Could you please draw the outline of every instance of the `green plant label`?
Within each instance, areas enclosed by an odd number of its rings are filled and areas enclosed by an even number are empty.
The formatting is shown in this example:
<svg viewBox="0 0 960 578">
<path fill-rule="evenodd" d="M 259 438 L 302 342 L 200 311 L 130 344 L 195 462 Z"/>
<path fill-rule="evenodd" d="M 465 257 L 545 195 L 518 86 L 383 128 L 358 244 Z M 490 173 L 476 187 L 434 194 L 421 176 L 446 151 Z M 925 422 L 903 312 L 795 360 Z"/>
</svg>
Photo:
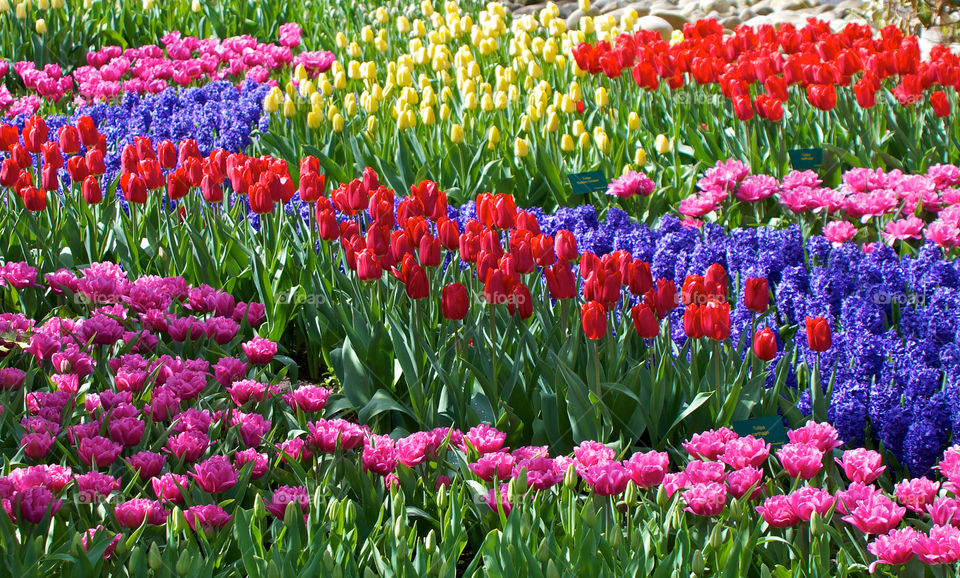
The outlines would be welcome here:
<svg viewBox="0 0 960 578">
<path fill-rule="evenodd" d="M 823 163 L 824 150 L 820 148 L 807 148 L 805 149 L 794 149 L 788 151 L 791 163 L 795 170 L 804 171 L 802 170 L 818 169 Z"/>
<path fill-rule="evenodd" d="M 771 416 L 741 421 L 733 422 L 732 427 L 739 436 L 744 436 L 751 435 L 757 438 L 760 438 L 771 444 L 773 450 L 775 450 L 788 442 L 786 431 L 780 416 Z"/>
<path fill-rule="evenodd" d="M 573 191 L 573 195 L 584 195 L 599 192 L 605 192 L 607 188 L 607 181 L 603 171 L 591 171 L 571 174 L 568 174 L 568 178 L 571 184 Z"/>
</svg>

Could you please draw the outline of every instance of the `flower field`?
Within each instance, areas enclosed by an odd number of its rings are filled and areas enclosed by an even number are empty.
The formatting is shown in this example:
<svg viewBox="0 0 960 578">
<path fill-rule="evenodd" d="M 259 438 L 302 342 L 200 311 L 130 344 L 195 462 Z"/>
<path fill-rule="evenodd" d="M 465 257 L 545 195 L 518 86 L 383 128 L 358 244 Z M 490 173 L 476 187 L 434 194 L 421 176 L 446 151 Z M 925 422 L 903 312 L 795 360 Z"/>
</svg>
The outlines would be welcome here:
<svg viewBox="0 0 960 578">
<path fill-rule="evenodd" d="M 2 575 L 273 576 L 948 576 L 960 572 L 960 139 L 960 51 L 880 21 L 741 24 L 723 16 L 661 26 L 656 7 L 565 2 L 539 5 L 391 0 L 361 2 L 0 0 L 0 552 Z"/>
</svg>

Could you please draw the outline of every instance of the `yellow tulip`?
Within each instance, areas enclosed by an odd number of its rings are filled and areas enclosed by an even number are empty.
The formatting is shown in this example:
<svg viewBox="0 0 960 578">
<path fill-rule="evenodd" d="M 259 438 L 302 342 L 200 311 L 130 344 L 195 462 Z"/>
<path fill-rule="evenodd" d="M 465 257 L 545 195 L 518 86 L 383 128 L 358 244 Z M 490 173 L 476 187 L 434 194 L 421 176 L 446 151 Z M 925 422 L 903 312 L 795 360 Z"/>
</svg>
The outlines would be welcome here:
<svg viewBox="0 0 960 578">
<path fill-rule="evenodd" d="M 290 118 L 296 115 L 296 107 L 294 102 L 289 96 L 285 96 L 283 104 L 283 114 L 286 118 Z"/>
<path fill-rule="evenodd" d="M 332 118 L 332 127 L 334 132 L 341 133 L 344 129 L 344 118 L 338 113 Z"/>
<path fill-rule="evenodd" d="M 426 30 L 423 20 L 418 19 L 413 22 L 412 26 L 411 35 L 418 38 L 423 36 L 426 34 Z"/>
<path fill-rule="evenodd" d="M 382 7 L 378 7 L 374 14 L 376 19 L 377 23 L 381 24 L 386 24 L 389 20 L 389 13 L 385 8 L 381 6 Z"/>
<path fill-rule="evenodd" d="M 26 3 L 21 3 L 16 5 L 15 15 L 17 19 L 26 19 Z"/>
<path fill-rule="evenodd" d="M 339 114 L 339 107 L 335 104 L 331 104 L 328 109 L 326 115 L 328 120 L 332 122 L 335 115 Z"/>
<path fill-rule="evenodd" d="M 595 90 L 595 101 L 599 107 L 606 107 L 609 103 L 609 99 L 608 94 L 606 88 L 601 86 Z"/>
<path fill-rule="evenodd" d="M 672 148 L 672 144 L 666 136 L 662 134 L 658 134 L 656 138 L 654 143 L 655 149 L 659 154 L 666 154 L 670 152 Z"/>
<path fill-rule="evenodd" d="M 500 132 L 497 126 L 493 125 L 488 132 L 488 149 L 493 151 L 500 140 Z"/>
<path fill-rule="evenodd" d="M 480 103 L 481 108 L 484 112 L 488 112 L 494 110 L 494 102 L 492 97 L 488 94 L 484 94 L 481 98 Z"/>
<path fill-rule="evenodd" d="M 641 168 L 646 165 L 647 157 L 646 151 L 642 148 L 637 148 L 635 152 L 633 160 L 634 164 Z"/>
<path fill-rule="evenodd" d="M 516 137 L 514 144 L 514 153 L 517 158 L 523 158 L 529 155 L 529 144 L 524 138 Z"/>
<path fill-rule="evenodd" d="M 401 34 L 406 34 L 410 32 L 411 28 L 411 24 L 409 20 L 406 16 L 401 15 L 397 18 L 396 23 L 396 27 L 397 31 Z"/>
<path fill-rule="evenodd" d="M 434 13 L 434 9 L 431 3 L 427 0 L 423 0 L 421 3 L 421 10 L 425 17 L 430 17 Z"/>
<path fill-rule="evenodd" d="M 557 131 L 560 127 L 560 121 L 558 115 L 552 112 L 547 116 L 546 128 L 548 132 L 553 132 Z"/>
<path fill-rule="evenodd" d="M 605 132 L 601 131 L 595 136 L 595 142 L 598 150 L 603 154 L 609 153 L 610 147 L 610 142 L 609 138 Z"/>
<path fill-rule="evenodd" d="M 502 92 L 497 92 L 494 98 L 494 105 L 497 110 L 503 110 L 507 107 L 508 99 L 506 93 Z"/>
<path fill-rule="evenodd" d="M 328 80 L 324 78 L 320 82 L 319 88 L 323 95 L 328 96 L 333 93 L 333 88 L 332 84 Z"/>
<path fill-rule="evenodd" d="M 446 121 L 451 117 L 452 111 L 448 104 L 444 103 L 440 106 L 439 113 L 441 120 Z"/>
<path fill-rule="evenodd" d="M 579 0 L 578 5 L 579 9 L 583 12 L 587 12 L 591 9 L 591 4 L 590 0 Z"/>
<path fill-rule="evenodd" d="M 367 133 L 371 135 L 377 131 L 378 127 L 378 121 L 377 117 L 373 116 L 369 116 L 367 119 L 366 128 Z"/>
<path fill-rule="evenodd" d="M 585 132 L 579 135 L 578 141 L 578 145 L 581 150 L 587 150 L 590 145 L 590 137 L 589 133 Z"/>
<path fill-rule="evenodd" d="M 428 126 L 433 126 L 436 122 L 435 114 L 432 107 L 428 106 L 420 109 L 421 119 L 424 124 Z"/>
<path fill-rule="evenodd" d="M 357 79 L 361 78 L 360 62 L 356 60 L 349 60 L 347 67 L 347 74 L 348 78 L 353 79 Z"/>
<path fill-rule="evenodd" d="M 338 48 L 342 50 L 346 48 L 348 44 L 347 36 L 342 32 L 338 32 L 335 37 L 335 43 Z"/>
<path fill-rule="evenodd" d="M 413 110 L 409 109 L 405 111 L 404 115 L 405 119 L 405 124 L 410 128 L 416 127 L 417 123 L 417 118 Z"/>
<path fill-rule="evenodd" d="M 573 134 L 578 137 L 583 134 L 586 134 L 586 130 L 583 121 L 580 119 L 576 119 L 573 124 Z"/>
<path fill-rule="evenodd" d="M 200 12 L 202 8 L 201 4 L 199 0 L 193 0 L 191 6 L 191 11 L 195 13 L 199 13 Z"/>
<path fill-rule="evenodd" d="M 362 54 L 362 50 L 359 44 L 355 42 L 351 42 L 348 46 L 346 50 L 347 54 L 352 58 L 360 58 Z"/>
<path fill-rule="evenodd" d="M 477 108 L 478 102 L 475 93 L 471 92 L 466 95 L 463 105 L 465 109 L 469 110 L 473 110 Z"/>
<path fill-rule="evenodd" d="M 40 10 L 44 10 L 44 11 L 49 9 L 49 0 L 38 0 L 37 5 L 38 9 Z"/>
<path fill-rule="evenodd" d="M 346 74 L 340 73 L 334 76 L 334 87 L 338 90 L 345 90 L 347 82 Z"/>
<path fill-rule="evenodd" d="M 361 30 L 360 38 L 362 42 L 367 43 L 372 43 L 375 37 L 373 29 L 369 25 L 365 25 Z"/>
<path fill-rule="evenodd" d="M 461 125 L 455 123 L 452 126 L 450 132 L 450 138 L 453 143 L 458 144 L 463 142 L 464 138 L 464 133 Z"/>
<path fill-rule="evenodd" d="M 572 82 L 570 85 L 568 90 L 569 98 L 573 100 L 573 101 L 582 100 L 582 90 L 577 82 Z"/>
<path fill-rule="evenodd" d="M 271 91 L 265 96 L 263 106 L 265 113 L 271 114 L 277 112 L 280 104 L 279 99 L 274 92 Z"/>
<path fill-rule="evenodd" d="M 675 45 L 683 42 L 684 38 L 682 30 L 673 30 L 671 34 L 670 44 Z"/>
<path fill-rule="evenodd" d="M 627 122 L 629 130 L 638 130 L 640 127 L 640 121 L 639 117 L 637 113 L 633 111 L 629 113 Z"/>
<path fill-rule="evenodd" d="M 318 110 L 322 109 L 323 105 L 323 101 L 322 96 L 319 92 L 315 92 L 310 95 L 309 99 L 312 109 Z"/>
<path fill-rule="evenodd" d="M 318 129 L 321 125 L 323 120 L 321 115 L 316 112 L 312 111 L 308 113 L 307 119 L 307 123 L 309 128 L 314 130 Z"/>
<path fill-rule="evenodd" d="M 585 16 L 580 19 L 579 25 L 580 31 L 584 34 L 593 34 L 595 30 L 595 26 L 594 19 L 589 16 Z"/>
<path fill-rule="evenodd" d="M 351 98 L 345 102 L 345 112 L 348 116 L 352 117 L 357 115 L 357 104 L 355 98 Z M 352 93 L 350 96 L 353 97 Z"/>
<path fill-rule="evenodd" d="M 561 150 L 565 152 L 570 152 L 574 150 L 575 144 L 573 138 L 570 134 L 566 133 L 561 136 Z"/>
</svg>

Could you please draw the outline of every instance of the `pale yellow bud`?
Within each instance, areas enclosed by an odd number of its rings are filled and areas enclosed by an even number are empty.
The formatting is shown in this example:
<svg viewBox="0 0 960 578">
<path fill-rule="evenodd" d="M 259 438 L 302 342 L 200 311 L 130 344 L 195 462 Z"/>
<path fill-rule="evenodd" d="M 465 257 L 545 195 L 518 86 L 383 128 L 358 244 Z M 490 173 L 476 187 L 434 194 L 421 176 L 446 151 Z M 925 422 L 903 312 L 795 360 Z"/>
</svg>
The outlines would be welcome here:
<svg viewBox="0 0 960 578">
<path fill-rule="evenodd" d="M 515 139 L 514 146 L 514 153 L 516 157 L 521 158 L 528 156 L 529 152 L 529 144 L 526 139 L 525 139 L 519 137 Z"/>
<path fill-rule="evenodd" d="M 507 95 L 503 92 L 499 92 L 495 95 L 494 102 L 495 108 L 498 110 L 502 110 L 506 108 L 508 101 Z"/>
<path fill-rule="evenodd" d="M 319 89 L 320 89 L 324 96 L 328 96 L 332 94 L 333 90 L 333 86 L 330 81 L 325 78 L 320 81 Z"/>
<path fill-rule="evenodd" d="M 200 0 L 193 0 L 191 4 L 191 11 L 195 13 L 199 13 L 202 9 L 202 4 L 201 6 Z"/>
<path fill-rule="evenodd" d="M 406 34 L 410 32 L 411 28 L 411 24 L 409 20 L 406 16 L 401 15 L 397 19 L 396 23 L 396 27 L 397 31 L 401 34 Z"/>
<path fill-rule="evenodd" d="M 332 127 L 335 132 L 339 133 L 343 131 L 345 122 L 343 117 L 338 113 L 333 116 L 332 122 Z"/>
<path fill-rule="evenodd" d="M 484 112 L 488 112 L 494 110 L 494 102 L 492 97 L 488 94 L 484 94 L 482 97 L 480 102 L 481 108 Z"/>
<path fill-rule="evenodd" d="M 633 160 L 634 164 L 641 168 L 645 165 L 647 160 L 647 156 L 646 151 L 642 148 L 637 148 L 635 152 Z"/>
<path fill-rule="evenodd" d="M 374 39 L 375 35 L 373 29 L 369 25 L 365 25 L 361 30 L 360 38 L 362 42 L 368 43 L 372 43 Z"/>
<path fill-rule="evenodd" d="M 417 118 L 413 110 L 408 109 L 404 112 L 405 122 L 409 128 L 414 128 L 417 124 Z"/>
<path fill-rule="evenodd" d="M 463 142 L 464 138 L 464 133 L 461 125 L 455 123 L 452 126 L 450 132 L 450 138 L 453 143 L 458 144 Z"/>
<path fill-rule="evenodd" d="M 591 9 L 591 4 L 590 0 L 579 0 L 578 5 L 579 9 L 583 12 L 587 12 Z"/>
<path fill-rule="evenodd" d="M 435 124 L 436 120 L 433 108 L 428 106 L 420 110 L 421 118 L 422 122 L 427 126 L 431 126 Z"/>
<path fill-rule="evenodd" d="M 580 31 L 584 34 L 593 34 L 595 30 L 595 26 L 593 18 L 589 16 L 585 16 L 580 19 L 579 26 Z"/>
<path fill-rule="evenodd" d="M 343 32 L 338 32 L 335 36 L 335 43 L 337 47 L 342 50 L 346 48 L 348 44 L 348 40 L 346 36 Z"/>
<path fill-rule="evenodd" d="M 424 16 L 429 18 L 435 13 L 434 9 L 432 5 L 428 0 L 421 1 L 421 10 Z"/>
<path fill-rule="evenodd" d="M 500 132 L 496 125 L 492 126 L 488 132 L 488 149 L 493 151 L 500 140 Z"/>
<path fill-rule="evenodd" d="M 328 120 L 333 121 L 334 116 L 339 115 L 339 107 L 335 104 L 330 104 L 326 115 Z"/>
<path fill-rule="evenodd" d="M 15 15 L 17 19 L 26 19 L 26 12 L 27 8 L 25 3 L 16 4 Z"/>
<path fill-rule="evenodd" d="M 51 7 L 56 10 L 59 9 L 63 9 L 64 7 L 64 0 L 52 0 Z"/>
<path fill-rule="evenodd" d="M 371 135 L 377 131 L 378 127 L 378 121 L 377 117 L 373 116 L 369 116 L 367 119 L 366 128 L 367 133 Z"/>
<path fill-rule="evenodd" d="M 296 107 L 294 102 L 289 96 L 285 96 L 283 103 L 283 115 L 287 118 L 293 117 L 296 113 Z"/>
<path fill-rule="evenodd" d="M 586 130 L 583 121 L 580 119 L 576 119 L 573 124 L 573 134 L 578 137 L 583 134 L 586 134 Z"/>
<path fill-rule="evenodd" d="M 595 137 L 595 143 L 600 153 L 605 154 L 609 152 L 610 146 L 610 142 L 609 138 L 605 132 L 599 131 Z"/>
<path fill-rule="evenodd" d="M 321 115 L 314 111 L 308 113 L 307 119 L 307 123 L 309 128 L 315 130 L 321 126 L 323 119 Z"/>
<path fill-rule="evenodd" d="M 341 73 L 334 76 L 334 87 L 338 90 L 345 90 L 347 83 L 347 79 L 345 74 Z"/>
<path fill-rule="evenodd" d="M 478 105 L 478 101 L 475 93 L 471 92 L 466 95 L 466 97 L 464 100 L 464 108 L 468 110 L 472 110 L 476 109 Z"/>
<path fill-rule="evenodd" d="M 654 142 L 654 146 L 656 151 L 660 154 L 666 154 L 670 152 L 672 148 L 672 144 L 666 136 L 662 134 L 658 134 Z"/>
<path fill-rule="evenodd" d="M 441 120 L 446 121 L 451 117 L 452 111 L 449 105 L 444 102 L 440 107 L 440 116 Z"/>
<path fill-rule="evenodd" d="M 590 145 L 590 136 L 588 132 L 583 132 L 578 139 L 578 145 L 581 150 L 587 150 Z"/>
<path fill-rule="evenodd" d="M 636 112 L 631 111 L 628 116 L 628 120 L 627 122 L 629 130 L 638 130 L 640 127 L 640 118 Z"/>
<path fill-rule="evenodd" d="M 548 132 L 553 132 L 557 131 L 560 127 L 560 123 L 559 116 L 555 113 L 551 111 L 547 118 L 546 128 Z"/>
<path fill-rule="evenodd" d="M 561 136 L 561 150 L 565 152 L 570 152 L 574 150 L 575 146 L 573 137 L 570 134 L 566 133 Z"/>
<path fill-rule="evenodd" d="M 574 101 L 583 100 L 582 91 L 578 83 L 572 82 L 569 87 L 569 98 Z"/>
<path fill-rule="evenodd" d="M 389 20 L 389 14 L 385 7 L 380 6 L 375 12 L 375 18 L 376 22 L 380 24 L 386 24 Z"/>
<path fill-rule="evenodd" d="M 263 105 L 265 113 L 271 114 L 277 112 L 279 109 L 280 101 L 276 94 L 271 91 L 265 96 Z"/>
<path fill-rule="evenodd" d="M 609 103 L 609 99 L 608 94 L 606 88 L 601 86 L 595 90 L 595 101 L 598 106 L 602 107 L 606 107 Z"/>
<path fill-rule="evenodd" d="M 49 0 L 38 0 L 37 5 L 38 9 L 41 10 L 48 10 L 50 6 L 49 4 Z"/>
</svg>

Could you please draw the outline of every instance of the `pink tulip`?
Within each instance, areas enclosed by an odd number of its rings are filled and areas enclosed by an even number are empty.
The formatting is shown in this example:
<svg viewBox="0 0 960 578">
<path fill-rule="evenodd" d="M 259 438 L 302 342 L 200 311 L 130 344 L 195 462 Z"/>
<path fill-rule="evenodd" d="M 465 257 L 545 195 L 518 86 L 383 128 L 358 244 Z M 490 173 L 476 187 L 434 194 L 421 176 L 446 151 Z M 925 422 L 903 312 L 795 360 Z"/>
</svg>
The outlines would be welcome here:
<svg viewBox="0 0 960 578">
<path fill-rule="evenodd" d="M 710 482 L 722 483 L 725 478 L 725 467 L 723 463 L 719 462 L 706 462 L 698 460 L 694 460 L 688 463 L 684 471 L 687 479 L 691 484 L 696 484 Z"/>
<path fill-rule="evenodd" d="M 761 469 L 753 467 L 754 468 L 744 468 L 733 471 L 728 474 L 725 481 L 729 494 L 735 498 L 739 499 L 743 498 L 752 487 L 754 489 L 748 499 L 754 499 L 760 496 L 761 492 L 761 484 L 763 473 Z"/>
<path fill-rule="evenodd" d="M 202 531 L 209 533 L 222 528 L 233 518 L 220 507 L 215 505 L 195 505 L 184 511 L 184 515 L 191 529 L 198 531 Z"/>
<path fill-rule="evenodd" d="M 135 454 L 126 459 L 129 466 L 135 471 L 139 471 L 139 479 L 144 480 L 158 476 L 166 460 L 165 456 L 154 452 L 144 451 Z"/>
<path fill-rule="evenodd" d="M 928 505 L 932 504 L 940 487 L 940 483 L 931 481 L 927 478 L 917 478 L 909 480 L 904 480 L 898 483 L 895 488 L 895 494 L 898 502 L 913 512 L 923 513 Z"/>
<path fill-rule="evenodd" d="M 944 476 L 950 481 L 956 483 L 960 483 L 960 445 L 955 445 L 944 451 L 943 457 L 937 467 Z"/>
<path fill-rule="evenodd" d="M 886 534 L 877 536 L 867 547 L 868 551 L 878 558 L 870 564 L 869 569 L 871 574 L 875 572 L 878 565 L 883 564 L 895 566 L 905 564 L 913 558 L 915 546 L 923 535 L 915 529 L 907 527 L 902 529 L 895 529 Z"/>
<path fill-rule="evenodd" d="M 252 467 L 250 479 L 257 479 L 265 475 L 268 471 L 269 463 L 267 454 L 263 453 L 259 453 L 256 449 L 251 448 L 241 451 L 234 452 L 234 464 L 235 468 L 238 472 L 248 463 L 253 463 Z"/>
<path fill-rule="evenodd" d="M 613 461 L 616 456 L 616 452 L 603 444 L 595 441 L 584 441 L 574 448 L 574 462 L 578 474 L 582 476 L 588 467 L 604 464 Z"/>
<path fill-rule="evenodd" d="M 40 432 L 38 433 L 31 433 L 24 435 L 21 439 L 20 444 L 26 457 L 33 460 L 40 460 L 46 457 L 50 450 L 54 442 L 54 438 L 47 432 Z"/>
<path fill-rule="evenodd" d="M 799 488 L 789 495 L 793 503 L 794 509 L 798 516 L 803 521 L 810 521 L 813 513 L 815 512 L 822 517 L 826 516 L 837 500 L 830 492 L 826 490 L 805 485 Z"/>
<path fill-rule="evenodd" d="M 477 426 L 472 427 L 464 436 L 466 441 L 481 454 L 496 452 L 502 449 L 506 439 L 506 434 L 489 425 L 482 424 Z"/>
<path fill-rule="evenodd" d="M 897 526 L 906 512 L 906 508 L 901 507 L 884 495 L 877 493 L 861 501 L 842 519 L 858 528 L 862 532 L 869 534 L 885 534 Z"/>
<path fill-rule="evenodd" d="M 645 453 L 636 453 L 623 463 L 627 470 L 630 477 L 637 486 L 642 489 L 647 489 L 659 485 L 663 480 L 669 468 L 669 459 L 666 452 L 661 452 L 652 451 Z"/>
<path fill-rule="evenodd" d="M 619 462 L 610 462 L 603 464 L 588 467 L 585 472 L 583 478 L 594 493 L 604 496 L 617 495 L 624 491 L 630 479 L 628 471 Z"/>
<path fill-rule="evenodd" d="M 189 478 L 185 475 L 168 473 L 161 476 L 152 478 L 151 483 L 152 490 L 160 502 L 182 503 L 182 489 L 187 490 L 189 483 Z"/>
<path fill-rule="evenodd" d="M 788 437 L 791 444 L 801 444 L 812 445 L 824 453 L 829 452 L 843 444 L 838 438 L 838 434 L 837 430 L 827 423 L 819 423 L 809 419 L 804 426 L 787 432 Z"/>
<path fill-rule="evenodd" d="M 249 362 L 255 365 L 265 365 L 270 363 L 273 359 L 277 352 L 277 343 L 260 337 L 254 337 L 252 340 L 242 343 L 242 348 Z"/>
<path fill-rule="evenodd" d="M 952 526 L 935 526 L 930 529 L 929 535 L 921 534 L 913 546 L 913 551 L 923 563 L 930 565 L 947 565 L 952 564 L 960 560 L 960 530 Z"/>
<path fill-rule="evenodd" d="M 492 482 L 496 478 L 502 481 L 509 478 L 516 460 L 512 455 L 502 452 L 493 452 L 481 456 L 476 462 L 469 464 L 469 469 L 481 479 L 488 482 Z"/>
<path fill-rule="evenodd" d="M 512 508 L 512 506 L 508 498 L 508 484 L 501 484 L 497 490 L 492 489 L 488 491 L 485 500 L 488 506 L 494 513 L 498 512 L 498 509 L 502 509 L 505 515 L 509 515 Z"/>
<path fill-rule="evenodd" d="M 747 436 L 734 439 L 729 441 L 725 444 L 723 453 L 719 456 L 721 461 L 733 469 L 740 469 L 748 467 L 756 468 L 762 466 L 769 456 L 771 445 L 753 436 Z"/>
<path fill-rule="evenodd" d="M 284 518 L 287 505 L 293 503 L 298 504 L 301 511 L 305 514 L 309 511 L 310 498 L 305 487 L 298 487 L 282 486 L 274 491 L 271 502 L 265 502 L 266 510 L 281 520 Z"/>
<path fill-rule="evenodd" d="M 145 520 L 148 524 L 155 525 L 162 525 L 166 520 L 168 513 L 164 511 L 160 503 L 155 501 L 139 498 L 135 498 L 119 504 L 114 508 L 114 513 L 119 525 L 124 528 L 135 529 L 142 525 Z"/>
<path fill-rule="evenodd" d="M 102 498 L 108 497 L 112 492 L 120 490 L 120 480 L 112 476 L 96 472 L 90 472 L 82 475 L 76 476 L 77 489 L 79 490 L 80 498 L 83 503 L 92 503 Z"/>
<path fill-rule="evenodd" d="M 371 471 L 379 475 L 384 476 L 394 471 L 397 464 L 397 454 L 395 444 L 389 436 L 371 436 L 369 439 L 365 440 L 361 460 L 364 471 Z"/>
<path fill-rule="evenodd" d="M 726 502 L 727 491 L 725 485 L 715 482 L 709 482 L 705 483 L 692 484 L 683 492 L 682 496 L 686 505 L 684 511 L 700 516 L 714 516 L 718 515 L 722 512 Z"/>
<path fill-rule="evenodd" d="M 699 458 L 710 461 L 716 460 L 724 451 L 726 443 L 738 437 L 736 433 L 727 428 L 718 428 L 720 429 L 706 431 L 699 434 L 694 434 L 688 441 L 683 443 L 683 446 L 693 458 Z"/>
<path fill-rule="evenodd" d="M 208 493 L 224 493 L 233 487 L 238 481 L 238 475 L 226 456 L 214 456 L 194 466 L 191 476 L 202 490 Z"/>
<path fill-rule="evenodd" d="M 926 506 L 926 511 L 931 515 L 931 520 L 934 524 L 944 526 L 949 524 L 960 528 L 960 502 L 954 498 L 948 497 L 941 497 Z"/>
<path fill-rule="evenodd" d="M 801 521 L 794 508 L 793 498 L 787 495 L 778 495 L 767 498 L 763 505 L 755 508 L 757 512 L 761 514 L 765 522 L 771 527 L 780 528 L 788 527 L 797 525 Z"/>
<path fill-rule="evenodd" d="M 845 451 L 840 459 L 835 458 L 836 463 L 840 465 L 849 480 L 853 482 L 858 482 L 866 484 L 872 483 L 887 467 L 881 466 L 882 456 L 877 452 L 863 448 Z"/>
<path fill-rule="evenodd" d="M 62 505 L 62 501 L 55 498 L 54 494 L 44 486 L 34 486 L 26 489 L 16 494 L 10 502 L 11 510 L 17 514 L 17 521 L 24 521 L 34 524 L 40 523 L 48 512 L 52 516 L 56 514 Z"/>
<path fill-rule="evenodd" d="M 777 455 L 784 469 L 790 477 L 809 480 L 819 473 L 823 465 L 823 452 L 811 445 L 790 443 L 785 445 L 778 450 Z"/>
<path fill-rule="evenodd" d="M 123 446 L 101 436 L 93 436 L 95 437 L 81 439 L 77 453 L 81 461 L 89 467 L 95 463 L 96 467 L 102 467 L 111 465 L 117 458 L 122 450 Z"/>
</svg>

